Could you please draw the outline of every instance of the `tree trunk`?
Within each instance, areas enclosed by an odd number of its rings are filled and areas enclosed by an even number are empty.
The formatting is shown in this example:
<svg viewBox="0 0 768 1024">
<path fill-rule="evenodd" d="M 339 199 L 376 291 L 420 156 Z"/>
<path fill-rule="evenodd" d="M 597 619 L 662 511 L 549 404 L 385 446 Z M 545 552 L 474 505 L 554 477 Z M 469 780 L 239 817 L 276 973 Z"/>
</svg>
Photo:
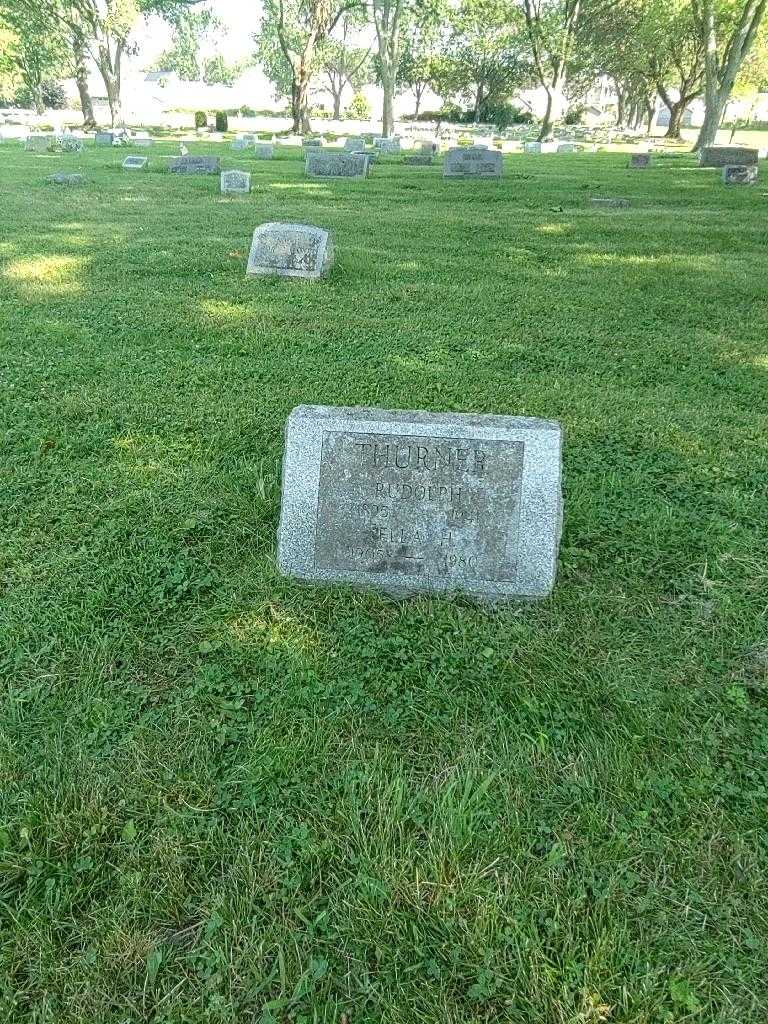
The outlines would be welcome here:
<svg viewBox="0 0 768 1024">
<path fill-rule="evenodd" d="M 78 33 L 73 36 L 73 48 L 75 75 L 83 117 L 84 128 L 91 129 L 96 125 L 92 101 L 88 86 L 88 76 L 85 55 L 85 45 L 81 35 Z"/>
<path fill-rule="evenodd" d="M 387 138 L 391 137 L 394 132 L 394 107 L 395 75 L 394 68 L 390 66 L 388 61 L 382 61 L 381 68 L 381 80 L 383 95 L 382 122 L 382 137 Z"/>
<path fill-rule="evenodd" d="M 617 127 L 623 127 L 625 115 L 625 101 L 624 92 L 617 88 Z"/>
<path fill-rule="evenodd" d="M 538 142 L 546 141 L 552 137 L 552 124 L 553 96 L 550 87 L 546 86 L 547 100 L 545 112 L 538 137 Z"/>
<path fill-rule="evenodd" d="M 342 90 L 333 91 L 333 116 L 334 120 L 339 120 L 341 116 L 341 110 Z"/>
<path fill-rule="evenodd" d="M 414 120 L 418 120 L 422 98 L 425 87 L 425 83 L 418 82 L 414 87 L 415 105 Z"/>
<path fill-rule="evenodd" d="M 309 111 L 309 90 L 310 78 L 306 62 L 302 62 L 300 66 L 297 79 L 294 86 L 293 134 L 308 134 L 312 131 Z"/>
<path fill-rule="evenodd" d="M 678 100 L 673 102 L 669 107 L 670 115 L 669 125 L 664 138 L 679 140 L 681 136 L 682 119 L 686 109 L 687 103 L 687 97 L 681 96 Z"/>
</svg>

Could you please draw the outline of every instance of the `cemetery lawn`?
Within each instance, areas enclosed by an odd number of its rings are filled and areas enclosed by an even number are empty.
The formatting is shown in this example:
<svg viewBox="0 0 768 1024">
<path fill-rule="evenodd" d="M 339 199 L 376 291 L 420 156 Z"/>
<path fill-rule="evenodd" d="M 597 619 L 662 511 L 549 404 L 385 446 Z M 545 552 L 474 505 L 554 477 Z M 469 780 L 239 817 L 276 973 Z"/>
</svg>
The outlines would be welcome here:
<svg viewBox="0 0 768 1024">
<path fill-rule="evenodd" d="M 443 181 L 439 171 L 382 160 L 369 182 L 306 181 L 296 150 L 263 163 L 223 146 L 190 146 L 253 172 L 251 197 L 220 198 L 217 178 L 169 176 L 161 170 L 170 139 L 151 149 L 149 173 L 121 171 L 125 151 L 89 148 L 83 155 L 47 156 L 0 145 L 0 415 L 2 423 L 0 589 L 0 1020 L 46 1022 L 323 1022 L 327 1024 L 670 1024 L 762 1024 L 768 1013 L 768 529 L 768 199 L 764 167 L 757 187 L 729 189 L 687 155 L 656 159 L 650 171 L 629 171 L 626 154 L 506 157 L 503 181 Z M 378 594 L 305 587 L 279 576 L 274 563 L 283 421 L 300 402 L 503 413 L 558 418 L 565 427 L 565 524 L 558 581 L 552 597 L 537 604 L 481 608 L 464 599 L 390 600 Z M 338 263 L 326 283 L 246 280 L 244 270 L 253 227 L 272 219 L 313 223 L 334 230 Z M 82 187 L 49 186 L 44 176 L 62 168 L 87 174 Z M 590 209 L 590 196 L 630 196 L 630 210 Z"/>
</svg>

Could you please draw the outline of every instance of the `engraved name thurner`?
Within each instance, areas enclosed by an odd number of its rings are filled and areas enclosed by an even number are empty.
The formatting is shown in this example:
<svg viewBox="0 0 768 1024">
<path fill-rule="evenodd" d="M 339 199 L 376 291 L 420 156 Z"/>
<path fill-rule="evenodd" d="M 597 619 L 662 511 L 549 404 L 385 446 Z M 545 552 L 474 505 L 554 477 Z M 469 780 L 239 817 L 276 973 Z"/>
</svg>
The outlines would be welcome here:
<svg viewBox="0 0 768 1024">
<path fill-rule="evenodd" d="M 323 434 L 315 541 L 315 565 L 319 568 L 425 576 L 448 576 L 494 580 L 513 580 L 516 572 L 518 519 L 524 444 L 518 441 L 399 436 L 328 430 Z"/>
</svg>

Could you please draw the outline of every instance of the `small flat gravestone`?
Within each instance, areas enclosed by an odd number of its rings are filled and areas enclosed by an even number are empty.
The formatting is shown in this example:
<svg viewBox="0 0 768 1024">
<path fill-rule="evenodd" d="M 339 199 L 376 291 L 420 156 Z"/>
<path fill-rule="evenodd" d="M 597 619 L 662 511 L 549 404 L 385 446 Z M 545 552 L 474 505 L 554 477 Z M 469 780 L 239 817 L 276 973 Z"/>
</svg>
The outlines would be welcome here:
<svg viewBox="0 0 768 1024">
<path fill-rule="evenodd" d="M 403 160 L 404 165 L 417 166 L 432 166 L 435 160 L 431 154 L 416 154 L 414 155 L 406 156 Z"/>
<path fill-rule="evenodd" d="M 698 164 L 702 167 L 712 167 L 719 168 L 731 165 L 749 165 L 758 163 L 759 149 L 735 146 L 714 146 L 701 148 Z"/>
<path fill-rule="evenodd" d="M 500 151 L 474 147 L 458 148 L 449 149 L 445 157 L 443 168 L 443 177 L 486 177 L 501 178 L 503 170 L 503 162 Z"/>
<path fill-rule="evenodd" d="M 149 162 L 147 157 L 131 156 L 127 156 L 122 163 L 122 168 L 125 170 L 143 170 L 147 168 Z"/>
<path fill-rule="evenodd" d="M 344 150 L 350 152 L 355 152 L 364 151 L 366 146 L 365 141 L 362 137 L 358 136 L 347 137 L 344 143 Z"/>
<path fill-rule="evenodd" d="M 354 152 L 311 149 L 307 151 L 305 168 L 308 176 L 314 177 L 366 178 L 368 174 L 369 162 L 368 154 Z"/>
<path fill-rule="evenodd" d="M 221 173 L 220 180 L 220 189 L 222 194 L 228 193 L 245 194 L 249 193 L 251 186 L 251 177 L 250 173 L 233 169 Z"/>
<path fill-rule="evenodd" d="M 172 158 L 169 162 L 168 168 L 170 173 L 196 175 L 220 174 L 220 157 L 205 155 L 188 155 Z"/>
<path fill-rule="evenodd" d="M 254 151 L 254 157 L 257 159 L 262 159 L 269 160 L 273 159 L 274 148 L 272 143 L 255 142 L 253 147 Z"/>
<path fill-rule="evenodd" d="M 315 280 L 325 275 L 331 268 L 333 261 L 333 250 L 332 237 L 328 231 L 312 225 L 270 222 L 261 225 L 254 230 L 247 266 L 247 276 L 277 276 Z"/>
<path fill-rule="evenodd" d="M 310 137 L 303 137 L 302 140 L 302 147 L 306 149 L 307 148 L 323 148 L 323 142 L 322 138 Z"/>
<path fill-rule="evenodd" d="M 95 139 L 95 144 L 98 146 L 112 146 L 114 141 L 114 132 L 96 132 Z"/>
<path fill-rule="evenodd" d="M 625 198 L 608 197 L 590 198 L 590 204 L 598 208 L 610 209 L 625 208 L 629 208 L 631 204 L 629 200 Z"/>
<path fill-rule="evenodd" d="M 756 183 L 758 178 L 758 168 L 756 164 L 749 165 L 727 165 L 723 168 L 722 179 L 724 184 L 729 185 L 751 185 Z"/>
<path fill-rule="evenodd" d="M 83 174 L 75 173 L 57 172 L 49 176 L 46 180 L 54 184 L 69 185 L 78 185 L 83 183 L 85 179 Z"/>
<path fill-rule="evenodd" d="M 278 562 L 283 573 L 306 581 L 373 586 L 394 594 L 459 591 L 487 599 L 547 596 L 554 584 L 562 518 L 561 473 L 562 430 L 558 422 L 518 417 L 311 406 L 298 406 L 287 418 L 278 549 Z"/>
<path fill-rule="evenodd" d="M 649 153 L 637 153 L 630 156 L 629 167 L 633 169 L 648 169 L 651 163 L 651 157 Z"/>
<path fill-rule="evenodd" d="M 571 141 L 562 141 L 557 143 L 556 153 L 571 154 L 576 152 L 576 144 Z"/>
</svg>

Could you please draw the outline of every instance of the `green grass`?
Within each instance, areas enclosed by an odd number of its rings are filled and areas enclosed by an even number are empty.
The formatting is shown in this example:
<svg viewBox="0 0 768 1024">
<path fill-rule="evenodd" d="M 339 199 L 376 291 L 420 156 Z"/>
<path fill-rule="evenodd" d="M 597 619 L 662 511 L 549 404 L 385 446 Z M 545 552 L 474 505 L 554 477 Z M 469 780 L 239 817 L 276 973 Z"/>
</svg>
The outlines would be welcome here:
<svg viewBox="0 0 768 1024">
<path fill-rule="evenodd" d="M 252 169 L 253 195 L 222 199 L 216 178 L 179 178 L 162 172 L 164 142 L 150 151 L 150 173 L 122 172 L 124 152 L 90 148 L 81 156 L 39 156 L 0 146 L 0 483 L 0 1020 L 36 1022 L 317 1022 L 363 1024 L 660 1024 L 683 1021 L 763 1024 L 768 1013 L 768 534 L 765 523 L 768 482 L 768 201 L 758 187 L 728 189 L 688 156 L 657 159 L 649 172 L 628 171 L 626 155 L 506 157 L 503 181 L 443 181 L 439 171 L 382 160 L 367 183 L 306 181 L 297 151 L 260 163 L 220 145 L 224 165 Z M 280 577 L 274 563 L 283 421 L 299 402 L 536 415 L 564 422 L 565 524 L 557 588 L 544 603 L 488 609 L 461 599 L 392 600 L 339 588 L 311 589 Z M 271 219 L 315 223 L 334 230 L 338 263 L 320 284 L 245 279 L 245 258 L 254 226 Z M 81 188 L 49 186 L 44 175 L 65 167 L 88 174 Z M 632 197 L 631 210 L 591 210 L 595 195 Z"/>
</svg>

